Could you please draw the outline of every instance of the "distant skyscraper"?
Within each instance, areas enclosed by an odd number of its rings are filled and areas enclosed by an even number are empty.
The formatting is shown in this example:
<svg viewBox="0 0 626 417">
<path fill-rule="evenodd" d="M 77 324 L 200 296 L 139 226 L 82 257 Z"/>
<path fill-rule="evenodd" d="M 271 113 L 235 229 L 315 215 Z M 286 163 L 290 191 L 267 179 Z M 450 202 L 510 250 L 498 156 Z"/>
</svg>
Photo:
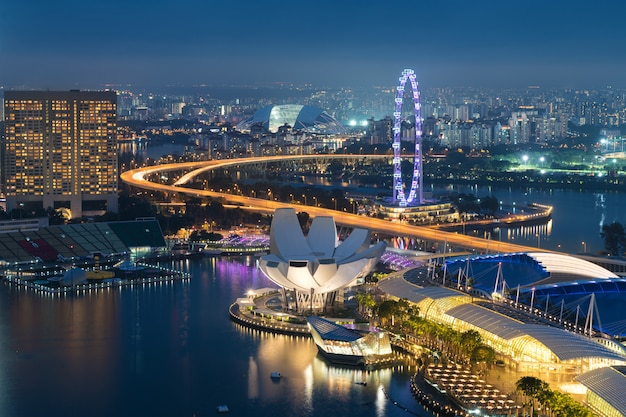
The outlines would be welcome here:
<svg viewBox="0 0 626 417">
<path fill-rule="evenodd" d="M 44 208 L 70 208 L 73 217 L 101 213 L 106 210 L 117 212 L 117 188 L 116 92 L 97 92 L 77 91 L 59 92 L 29 91 L 6 91 L 5 96 L 5 107 L 4 182 L 7 201 L 7 211 L 17 208 L 33 209 Z"/>
</svg>

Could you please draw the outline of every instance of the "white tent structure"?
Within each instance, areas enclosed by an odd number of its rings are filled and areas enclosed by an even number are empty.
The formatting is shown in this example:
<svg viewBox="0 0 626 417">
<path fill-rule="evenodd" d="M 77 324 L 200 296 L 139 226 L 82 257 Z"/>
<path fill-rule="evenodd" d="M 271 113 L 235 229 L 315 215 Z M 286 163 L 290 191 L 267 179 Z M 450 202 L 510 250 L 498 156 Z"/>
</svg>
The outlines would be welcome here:
<svg viewBox="0 0 626 417">
<path fill-rule="evenodd" d="M 267 277 L 282 288 L 285 305 L 290 309 L 298 311 L 310 310 L 318 311 L 333 303 L 339 290 L 356 284 L 358 279 L 365 276 L 376 264 L 386 247 L 386 243 L 380 242 L 374 245 L 370 245 L 370 231 L 366 229 L 355 229 L 343 242 L 339 242 L 334 219 L 329 216 L 314 217 L 307 237 L 303 235 L 295 210 L 288 208 L 275 210 L 270 232 L 270 254 L 260 257 L 259 268 Z M 288 297 L 287 292 L 293 292 L 295 297 Z"/>
</svg>

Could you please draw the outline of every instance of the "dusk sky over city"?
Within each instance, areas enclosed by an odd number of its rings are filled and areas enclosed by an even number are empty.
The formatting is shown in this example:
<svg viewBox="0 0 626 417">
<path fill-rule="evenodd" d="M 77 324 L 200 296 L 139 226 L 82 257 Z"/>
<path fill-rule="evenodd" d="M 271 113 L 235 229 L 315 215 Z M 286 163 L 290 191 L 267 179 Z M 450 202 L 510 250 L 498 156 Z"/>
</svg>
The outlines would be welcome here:
<svg viewBox="0 0 626 417">
<path fill-rule="evenodd" d="M 18 2 L 4 2 L 0 9 L 0 83 L 5 88 L 65 89 L 70 88 L 98 88 L 106 84 L 142 86 L 288 83 L 356 87 L 394 85 L 403 68 L 413 68 L 421 84 L 428 86 L 522 87 L 530 85 L 591 88 L 609 85 L 626 86 L 626 34 L 622 23 L 626 5 L 616 1 L 513 1 L 446 2 L 370 1 L 237 1 L 188 0 L 180 2 L 157 0 L 58 1 L 25 0 Z"/>
<path fill-rule="evenodd" d="M 179 417 L 233 416 L 452 417 L 626 417 L 626 271 L 626 0 L 0 0 L 0 416 Z"/>
</svg>

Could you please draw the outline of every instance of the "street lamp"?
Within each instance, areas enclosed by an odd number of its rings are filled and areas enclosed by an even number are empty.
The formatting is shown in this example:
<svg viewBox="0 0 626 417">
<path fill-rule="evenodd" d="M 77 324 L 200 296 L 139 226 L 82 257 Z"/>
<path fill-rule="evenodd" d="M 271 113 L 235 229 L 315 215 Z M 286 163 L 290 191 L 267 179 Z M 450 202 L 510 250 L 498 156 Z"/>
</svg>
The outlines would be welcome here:
<svg viewBox="0 0 626 417">
<path fill-rule="evenodd" d="M 523 161 L 525 168 L 529 159 L 528 155 L 523 155 L 522 157 L 522 161 Z"/>
<path fill-rule="evenodd" d="M 307 203 L 307 198 L 305 194 L 302 195 L 304 200 L 304 204 L 306 207 Z"/>
<path fill-rule="evenodd" d="M 290 203 L 293 203 L 294 200 L 293 195 L 292 193 L 289 194 L 290 198 Z"/>
<path fill-rule="evenodd" d="M 539 160 L 541 164 L 542 169 L 545 161 L 545 157 L 541 156 L 539 159 Z"/>
<path fill-rule="evenodd" d="M 317 207 L 317 198 L 318 197 L 314 196 L 312 197 L 314 202 L 314 206 Z"/>
<path fill-rule="evenodd" d="M 334 203 L 334 210 L 337 210 L 337 201 L 333 196 L 332 200 Z"/>
<path fill-rule="evenodd" d="M 583 247 L 583 253 L 586 253 L 586 242 L 582 241 L 581 243 Z"/>
</svg>

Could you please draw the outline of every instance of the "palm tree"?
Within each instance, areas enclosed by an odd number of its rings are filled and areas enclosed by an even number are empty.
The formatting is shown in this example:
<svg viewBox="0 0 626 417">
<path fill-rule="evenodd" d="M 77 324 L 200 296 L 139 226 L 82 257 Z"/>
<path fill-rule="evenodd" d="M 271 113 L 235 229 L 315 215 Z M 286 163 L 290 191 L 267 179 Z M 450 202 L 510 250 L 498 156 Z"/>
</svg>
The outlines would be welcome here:
<svg viewBox="0 0 626 417">
<path fill-rule="evenodd" d="M 477 347 L 478 348 L 482 343 L 482 338 L 479 332 L 475 330 L 467 330 L 460 335 L 460 346 L 462 350 L 463 355 L 469 359 Z"/>
<path fill-rule="evenodd" d="M 542 406 L 548 411 L 550 417 L 555 411 L 556 401 L 557 396 L 555 392 L 549 389 L 545 389 L 537 395 L 537 399 Z"/>
<path fill-rule="evenodd" d="M 491 364 L 495 362 L 496 356 L 494 349 L 489 346 L 485 345 L 480 345 L 475 348 L 472 352 L 471 357 L 472 362 L 478 363 L 479 362 L 484 362 L 488 364 Z"/>
<path fill-rule="evenodd" d="M 392 300 L 386 300 L 377 305 L 376 310 L 377 310 L 377 314 L 381 320 L 381 322 L 385 322 L 390 319 L 392 328 L 395 324 L 395 317 L 398 312 L 397 302 Z"/>
<path fill-rule="evenodd" d="M 538 378 L 530 376 L 526 376 L 519 379 L 516 383 L 516 390 L 521 392 L 526 397 L 530 398 L 531 402 L 531 417 L 533 416 L 534 412 L 535 405 L 535 401 L 542 392 L 549 389 L 549 387 L 547 383 Z"/>
<path fill-rule="evenodd" d="M 366 313 L 369 315 L 371 315 L 373 309 L 376 305 L 374 298 L 370 293 L 360 292 L 356 294 L 356 298 L 359 305 L 359 311 L 362 313 Z"/>
</svg>

